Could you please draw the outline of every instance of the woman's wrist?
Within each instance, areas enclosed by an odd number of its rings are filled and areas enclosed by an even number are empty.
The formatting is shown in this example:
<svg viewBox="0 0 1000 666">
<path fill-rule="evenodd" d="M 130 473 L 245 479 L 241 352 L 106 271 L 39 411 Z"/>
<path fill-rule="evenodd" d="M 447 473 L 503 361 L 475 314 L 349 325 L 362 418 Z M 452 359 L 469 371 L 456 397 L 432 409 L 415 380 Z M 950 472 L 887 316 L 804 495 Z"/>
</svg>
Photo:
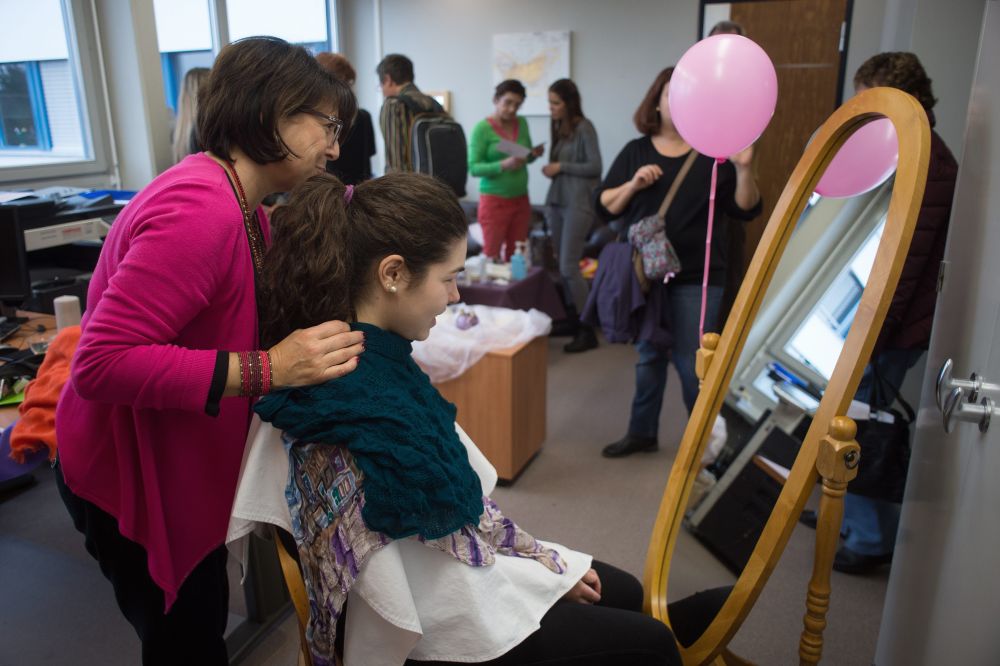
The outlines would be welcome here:
<svg viewBox="0 0 1000 666">
<path fill-rule="evenodd" d="M 267 349 L 250 351 L 229 353 L 229 364 L 225 391 L 223 395 L 228 396 L 251 397 L 257 397 L 268 394 L 276 385 L 270 353 Z"/>
</svg>

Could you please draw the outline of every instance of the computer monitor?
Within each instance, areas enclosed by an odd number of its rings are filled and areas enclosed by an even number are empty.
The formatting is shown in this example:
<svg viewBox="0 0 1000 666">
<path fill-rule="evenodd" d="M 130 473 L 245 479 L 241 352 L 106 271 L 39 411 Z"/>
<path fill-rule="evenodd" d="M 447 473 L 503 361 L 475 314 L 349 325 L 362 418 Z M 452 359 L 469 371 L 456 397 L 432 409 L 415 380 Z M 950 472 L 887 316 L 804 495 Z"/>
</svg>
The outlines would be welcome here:
<svg viewBox="0 0 1000 666">
<path fill-rule="evenodd" d="M 31 284 L 28 268 L 23 229 L 18 217 L 17 211 L 5 206 L 0 206 L 0 315 L 16 320 L 16 311 L 31 295 Z"/>
</svg>

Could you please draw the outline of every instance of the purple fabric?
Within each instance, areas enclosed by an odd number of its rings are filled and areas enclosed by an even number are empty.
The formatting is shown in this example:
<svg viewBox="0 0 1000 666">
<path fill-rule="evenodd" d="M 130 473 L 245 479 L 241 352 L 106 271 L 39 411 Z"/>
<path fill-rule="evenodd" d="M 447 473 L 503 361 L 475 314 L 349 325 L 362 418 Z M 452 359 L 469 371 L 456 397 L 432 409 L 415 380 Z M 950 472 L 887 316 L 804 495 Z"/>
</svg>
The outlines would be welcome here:
<svg viewBox="0 0 1000 666">
<path fill-rule="evenodd" d="M 531 267 L 523 280 L 511 282 L 505 286 L 491 283 L 483 283 L 459 286 L 459 290 L 462 301 L 466 303 L 525 310 L 535 308 L 548 315 L 554 320 L 560 320 L 566 317 L 565 310 L 552 280 L 546 272 L 538 267 Z"/>
<path fill-rule="evenodd" d="M 664 285 L 654 281 L 648 295 L 643 293 L 634 272 L 631 245 L 624 242 L 612 242 L 604 246 L 598 260 L 598 267 L 590 293 L 581 315 L 581 320 L 593 326 L 599 326 L 608 342 L 623 343 L 646 341 L 667 347 L 672 343 L 669 324 L 669 289 Z"/>
<path fill-rule="evenodd" d="M 0 432 L 0 483 L 31 472 L 47 459 L 48 450 L 45 446 L 36 451 L 27 453 L 24 464 L 19 463 L 10 458 L 11 448 L 11 435 L 13 428 L 13 424 Z"/>
</svg>

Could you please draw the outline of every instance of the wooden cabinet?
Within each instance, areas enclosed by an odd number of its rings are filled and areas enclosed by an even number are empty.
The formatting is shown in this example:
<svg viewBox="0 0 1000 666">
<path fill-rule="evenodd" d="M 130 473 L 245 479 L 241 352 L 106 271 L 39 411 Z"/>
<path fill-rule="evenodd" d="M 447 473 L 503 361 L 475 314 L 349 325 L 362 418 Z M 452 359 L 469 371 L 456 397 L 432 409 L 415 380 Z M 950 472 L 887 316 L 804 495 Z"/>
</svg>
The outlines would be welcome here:
<svg viewBox="0 0 1000 666">
<path fill-rule="evenodd" d="M 457 421 L 496 468 L 501 480 L 513 481 L 541 448 L 546 435 L 547 337 L 542 336 L 516 347 L 490 352 L 460 377 L 436 385 L 441 394 L 457 406 Z"/>
</svg>

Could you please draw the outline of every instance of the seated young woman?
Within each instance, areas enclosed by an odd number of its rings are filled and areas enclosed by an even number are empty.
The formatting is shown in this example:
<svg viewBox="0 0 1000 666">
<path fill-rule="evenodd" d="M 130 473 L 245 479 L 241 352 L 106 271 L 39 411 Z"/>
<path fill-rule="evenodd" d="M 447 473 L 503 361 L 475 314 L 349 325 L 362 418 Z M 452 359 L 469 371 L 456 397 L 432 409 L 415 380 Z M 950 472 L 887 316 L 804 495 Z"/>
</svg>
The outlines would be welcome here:
<svg viewBox="0 0 1000 666">
<path fill-rule="evenodd" d="M 307 634 L 315 664 L 333 664 L 335 638 L 349 592 L 381 550 L 395 546 L 403 562 L 419 618 L 419 636 L 405 663 L 576 664 L 618 663 L 659 665 L 680 663 L 673 636 L 665 625 L 641 613 L 642 589 L 635 577 L 563 546 L 536 540 L 505 516 L 488 495 L 496 480 L 495 471 L 455 423 L 456 407 L 444 400 L 411 357 L 411 341 L 427 339 L 436 317 L 459 298 L 456 281 L 466 255 L 467 219 L 451 191 L 428 175 L 395 173 L 351 187 L 326 174 L 313 177 L 293 193 L 289 204 L 274 211 L 273 240 L 262 271 L 261 314 L 265 340 L 279 340 L 292 331 L 340 318 L 365 335 L 365 350 L 354 373 L 322 385 L 277 391 L 263 398 L 255 408 L 261 419 L 282 432 L 290 460 L 286 497 L 312 612 Z M 379 645 L 372 644 L 363 663 L 375 663 Z M 368 604 L 383 608 L 399 589 L 383 589 L 386 603 Z"/>
</svg>

